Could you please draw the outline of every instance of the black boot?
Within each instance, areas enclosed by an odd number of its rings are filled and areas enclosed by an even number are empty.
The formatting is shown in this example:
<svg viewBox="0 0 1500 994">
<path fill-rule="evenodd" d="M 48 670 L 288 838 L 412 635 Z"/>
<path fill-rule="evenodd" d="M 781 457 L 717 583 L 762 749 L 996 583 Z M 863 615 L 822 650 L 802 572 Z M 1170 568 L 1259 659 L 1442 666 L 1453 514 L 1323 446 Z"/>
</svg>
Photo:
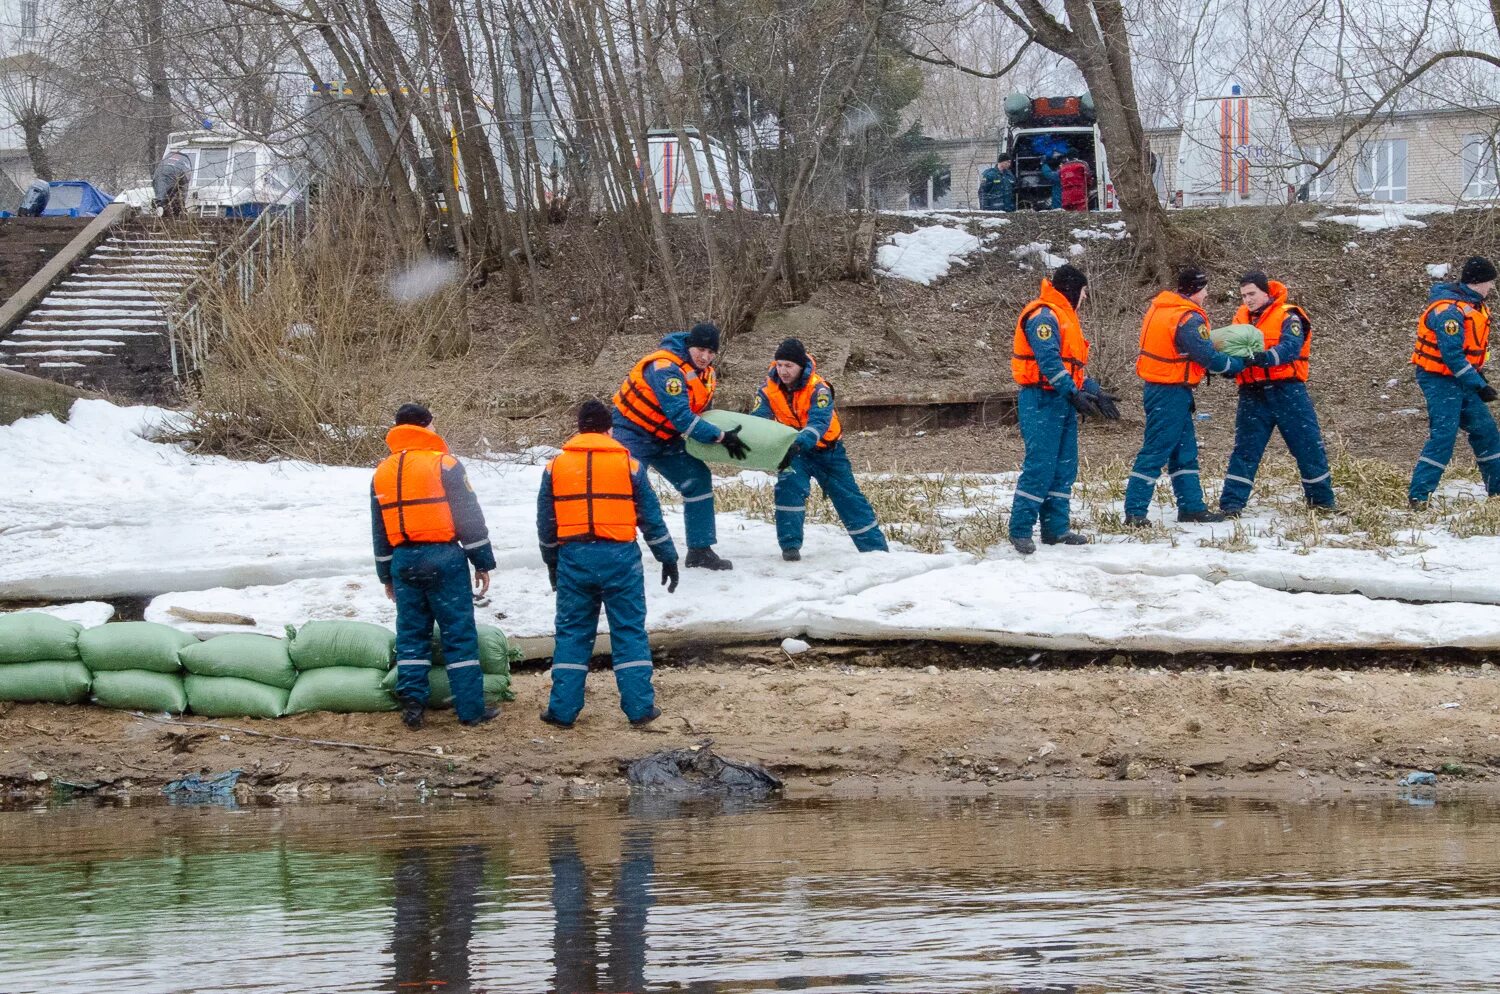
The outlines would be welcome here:
<svg viewBox="0 0 1500 994">
<path fill-rule="evenodd" d="M 423 704 L 410 700 L 402 700 L 401 705 L 401 720 L 408 729 L 417 730 L 422 728 L 424 720 L 425 708 Z"/>
<path fill-rule="evenodd" d="M 1141 515 L 1126 515 L 1123 521 L 1123 525 L 1128 528 L 1141 529 L 1147 529 L 1151 527 L 1151 523 L 1148 517 Z"/>
<path fill-rule="evenodd" d="M 565 722 L 553 715 L 548 709 L 540 714 L 540 721 L 561 729 L 571 729 L 573 726 L 573 722 Z"/>
<path fill-rule="evenodd" d="M 1019 553 L 1024 556 L 1033 554 L 1036 549 L 1035 541 L 1028 537 L 1011 537 L 1010 542 L 1015 550 Z"/>
<path fill-rule="evenodd" d="M 793 562 L 801 561 L 800 549 L 782 549 L 782 557 L 784 561 Z"/>
<path fill-rule="evenodd" d="M 461 725 L 467 727 L 475 727 L 491 721 L 498 717 L 502 710 L 497 706 L 488 706 L 477 718 L 465 720 L 459 720 Z"/>
<path fill-rule="evenodd" d="M 651 710 L 645 715 L 636 719 L 630 719 L 630 724 L 635 727 L 643 727 L 650 724 L 663 714 L 658 707 L 653 706 Z"/>
<path fill-rule="evenodd" d="M 1069 531 L 1060 536 L 1054 537 L 1042 537 L 1043 544 L 1051 545 L 1081 546 L 1089 543 L 1089 539 L 1085 536 L 1079 533 Z"/>
<path fill-rule="evenodd" d="M 688 568 L 704 568 L 717 571 L 733 569 L 732 562 L 722 558 L 710 547 L 689 549 L 684 564 Z"/>
<path fill-rule="evenodd" d="M 1178 523 L 1220 523 L 1226 520 L 1225 514 L 1207 510 L 1196 512 L 1179 512 L 1177 518 Z"/>
</svg>

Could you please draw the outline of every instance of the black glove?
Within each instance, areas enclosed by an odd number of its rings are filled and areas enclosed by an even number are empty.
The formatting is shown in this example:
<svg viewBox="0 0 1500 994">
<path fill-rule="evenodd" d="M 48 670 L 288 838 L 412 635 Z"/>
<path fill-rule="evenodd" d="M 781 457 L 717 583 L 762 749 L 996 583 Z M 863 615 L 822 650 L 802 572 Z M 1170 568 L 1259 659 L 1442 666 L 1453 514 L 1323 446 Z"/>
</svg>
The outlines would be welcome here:
<svg viewBox="0 0 1500 994">
<path fill-rule="evenodd" d="M 804 445 L 800 437 L 793 441 L 786 454 L 778 465 L 778 471 L 782 471 L 788 468 L 795 457 L 801 454 L 805 451 Z"/>
<path fill-rule="evenodd" d="M 677 588 L 679 580 L 679 567 L 676 561 L 662 563 L 661 581 L 662 585 L 667 586 L 669 593 L 673 593 Z"/>
<path fill-rule="evenodd" d="M 547 564 L 548 577 L 551 588 L 554 592 L 557 590 L 557 564 Z"/>
<path fill-rule="evenodd" d="M 1098 418 L 1104 416 L 1095 396 L 1080 390 L 1075 390 L 1068 395 L 1068 401 L 1081 416 Z"/>
<path fill-rule="evenodd" d="M 736 460 L 744 460 L 752 450 L 739 438 L 740 426 L 731 430 L 724 432 L 719 444 L 723 445 L 729 453 L 730 457 Z"/>
<path fill-rule="evenodd" d="M 1249 365 L 1264 368 L 1271 368 L 1277 364 L 1275 355 L 1271 351 L 1264 350 L 1254 353 L 1247 361 Z"/>
<path fill-rule="evenodd" d="M 1478 392 L 1478 396 L 1483 402 L 1488 403 L 1494 402 L 1498 399 L 1500 399 L 1500 395 L 1495 388 L 1486 383 Z"/>
<path fill-rule="evenodd" d="M 1093 397 L 1103 417 L 1107 420 L 1115 421 L 1120 419 L 1121 415 L 1118 406 L 1116 397 L 1101 390 Z"/>
</svg>

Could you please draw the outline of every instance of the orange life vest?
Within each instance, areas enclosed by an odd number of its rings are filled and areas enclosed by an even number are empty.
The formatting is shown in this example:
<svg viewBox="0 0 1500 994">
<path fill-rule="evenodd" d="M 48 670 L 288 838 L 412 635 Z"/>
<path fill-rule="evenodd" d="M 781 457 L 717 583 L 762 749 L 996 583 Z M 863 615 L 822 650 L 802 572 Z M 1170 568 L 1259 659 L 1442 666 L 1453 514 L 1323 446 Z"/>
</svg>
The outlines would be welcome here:
<svg viewBox="0 0 1500 994">
<path fill-rule="evenodd" d="M 1287 289 L 1282 283 L 1272 280 L 1267 283 L 1271 301 L 1252 323 L 1248 308 L 1242 303 L 1233 319 L 1236 324 L 1253 324 L 1261 330 L 1264 338 L 1264 349 L 1272 349 L 1280 342 L 1284 320 L 1294 313 L 1299 319 L 1303 328 L 1303 343 L 1298 356 L 1291 362 L 1269 368 L 1248 366 L 1236 376 L 1237 383 L 1243 384 L 1294 379 L 1304 382 L 1308 380 L 1312 324 L 1303 308 L 1287 301 Z"/>
<path fill-rule="evenodd" d="M 1476 369 L 1482 368 L 1487 358 L 1490 323 L 1488 308 L 1482 304 L 1476 306 L 1467 301 L 1455 299 L 1435 300 L 1425 308 L 1418 320 L 1415 348 L 1410 361 L 1421 369 L 1441 375 L 1453 376 L 1442 356 L 1435 332 L 1427 324 L 1427 317 L 1438 309 L 1451 305 L 1456 306 L 1464 316 L 1463 347 L 1465 358 Z"/>
<path fill-rule="evenodd" d="M 1061 358 L 1076 387 L 1082 389 L 1091 345 L 1083 334 L 1077 314 L 1070 302 L 1047 279 L 1043 279 L 1038 298 L 1027 304 L 1020 314 L 1015 327 L 1011 368 L 1015 382 L 1023 386 L 1040 386 L 1049 390 L 1054 388 L 1044 379 L 1025 331 L 1025 323 L 1043 306 L 1050 309 L 1056 320 L 1059 329 Z"/>
<path fill-rule="evenodd" d="M 716 384 L 716 375 L 712 365 L 700 372 L 689 362 L 667 349 L 660 349 L 644 357 L 631 369 L 613 398 L 614 405 L 627 419 L 658 439 L 669 440 L 678 437 L 680 433 L 666 416 L 653 388 L 645 376 L 646 370 L 656 363 L 668 363 L 679 371 L 687 392 L 688 405 L 695 414 L 701 414 L 711 404 Z"/>
<path fill-rule="evenodd" d="M 549 463 L 558 541 L 597 540 L 631 542 L 635 541 L 637 522 L 632 476 L 640 465 L 620 443 L 604 433 L 581 433 L 564 443 L 563 452 Z"/>
<path fill-rule="evenodd" d="M 1206 334 L 1209 328 L 1207 314 L 1202 308 L 1182 295 L 1172 291 L 1162 291 L 1153 300 L 1143 320 L 1140 342 L 1140 353 L 1136 366 L 1137 374 L 1147 383 L 1170 384 L 1194 386 L 1202 380 L 1206 370 L 1181 352 L 1176 345 L 1176 334 L 1179 326 L 1189 314 L 1198 314 L 1204 321 L 1203 329 Z"/>
<path fill-rule="evenodd" d="M 807 427 L 808 417 L 818 385 L 827 385 L 826 381 L 815 372 L 815 363 L 810 355 L 808 360 L 814 364 L 802 387 L 791 394 L 783 387 L 774 362 L 770 365 L 767 386 L 762 390 L 775 420 L 780 423 L 800 430 Z M 843 431 L 836 410 L 832 415 L 829 426 L 817 444 L 817 449 L 826 450 L 839 440 Z M 831 396 L 832 387 L 828 385 Z"/>
<path fill-rule="evenodd" d="M 410 542 L 452 542 L 456 537 L 453 516 L 441 476 L 443 469 L 450 469 L 458 464 L 442 438 L 428 428 L 412 425 L 397 425 L 388 432 L 386 440 L 392 452 L 376 469 L 373 483 L 388 541 L 394 547 Z"/>
</svg>

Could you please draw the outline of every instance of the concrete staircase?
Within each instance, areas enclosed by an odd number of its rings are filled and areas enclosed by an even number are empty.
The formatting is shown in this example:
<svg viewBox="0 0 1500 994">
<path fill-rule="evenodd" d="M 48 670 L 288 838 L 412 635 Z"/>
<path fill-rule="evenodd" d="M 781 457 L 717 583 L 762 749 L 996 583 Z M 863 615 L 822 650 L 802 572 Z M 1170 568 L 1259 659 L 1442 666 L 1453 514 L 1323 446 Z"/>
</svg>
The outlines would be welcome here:
<svg viewBox="0 0 1500 994">
<path fill-rule="evenodd" d="M 84 388 L 139 400 L 165 400 L 173 391 L 165 305 L 216 259 L 217 243 L 195 236 L 124 226 L 115 228 L 0 341 L 0 366 Z"/>
</svg>

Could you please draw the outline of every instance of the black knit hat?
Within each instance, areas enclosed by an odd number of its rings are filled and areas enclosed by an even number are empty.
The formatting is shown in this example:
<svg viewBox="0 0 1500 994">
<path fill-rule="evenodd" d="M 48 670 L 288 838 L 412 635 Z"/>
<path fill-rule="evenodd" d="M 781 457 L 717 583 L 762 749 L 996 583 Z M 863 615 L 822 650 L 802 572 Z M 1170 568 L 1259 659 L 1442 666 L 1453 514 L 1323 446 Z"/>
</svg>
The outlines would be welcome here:
<svg viewBox="0 0 1500 994">
<path fill-rule="evenodd" d="M 1269 279 L 1266 273 L 1259 271 L 1248 271 L 1241 276 L 1239 283 L 1240 286 L 1249 285 L 1253 285 L 1263 292 L 1269 294 Z"/>
<path fill-rule="evenodd" d="M 1179 269 L 1177 276 L 1177 291 L 1184 296 L 1190 296 L 1204 289 L 1208 284 L 1209 278 L 1206 272 L 1199 267 L 1190 265 Z"/>
<path fill-rule="evenodd" d="M 578 431 L 589 433 L 603 433 L 609 431 L 612 425 L 612 414 L 609 408 L 601 401 L 595 398 L 589 398 L 579 407 L 577 415 Z"/>
<path fill-rule="evenodd" d="M 1474 285 L 1492 281 L 1497 279 L 1497 270 L 1494 264 L 1485 257 L 1474 256 L 1469 258 L 1464 262 L 1461 273 L 1460 281 L 1465 284 Z"/>
<path fill-rule="evenodd" d="M 703 348 L 718 352 L 720 345 L 720 330 L 713 322 L 702 322 L 693 326 L 688 334 L 687 343 L 689 347 Z"/>
<path fill-rule="evenodd" d="M 792 362 L 805 369 L 810 365 L 810 359 L 803 343 L 795 338 L 788 338 L 781 342 L 776 351 L 774 357 L 775 361 L 787 361 Z"/>
<path fill-rule="evenodd" d="M 395 425 L 413 425 L 421 427 L 426 427 L 432 423 L 433 417 L 429 409 L 423 405 L 415 403 L 405 403 L 396 411 L 395 420 Z"/>
<path fill-rule="evenodd" d="M 1082 290 L 1088 283 L 1088 279 L 1085 273 L 1077 267 L 1066 263 L 1056 268 L 1049 280 L 1055 289 L 1066 298 L 1074 308 L 1078 307 Z"/>
</svg>

